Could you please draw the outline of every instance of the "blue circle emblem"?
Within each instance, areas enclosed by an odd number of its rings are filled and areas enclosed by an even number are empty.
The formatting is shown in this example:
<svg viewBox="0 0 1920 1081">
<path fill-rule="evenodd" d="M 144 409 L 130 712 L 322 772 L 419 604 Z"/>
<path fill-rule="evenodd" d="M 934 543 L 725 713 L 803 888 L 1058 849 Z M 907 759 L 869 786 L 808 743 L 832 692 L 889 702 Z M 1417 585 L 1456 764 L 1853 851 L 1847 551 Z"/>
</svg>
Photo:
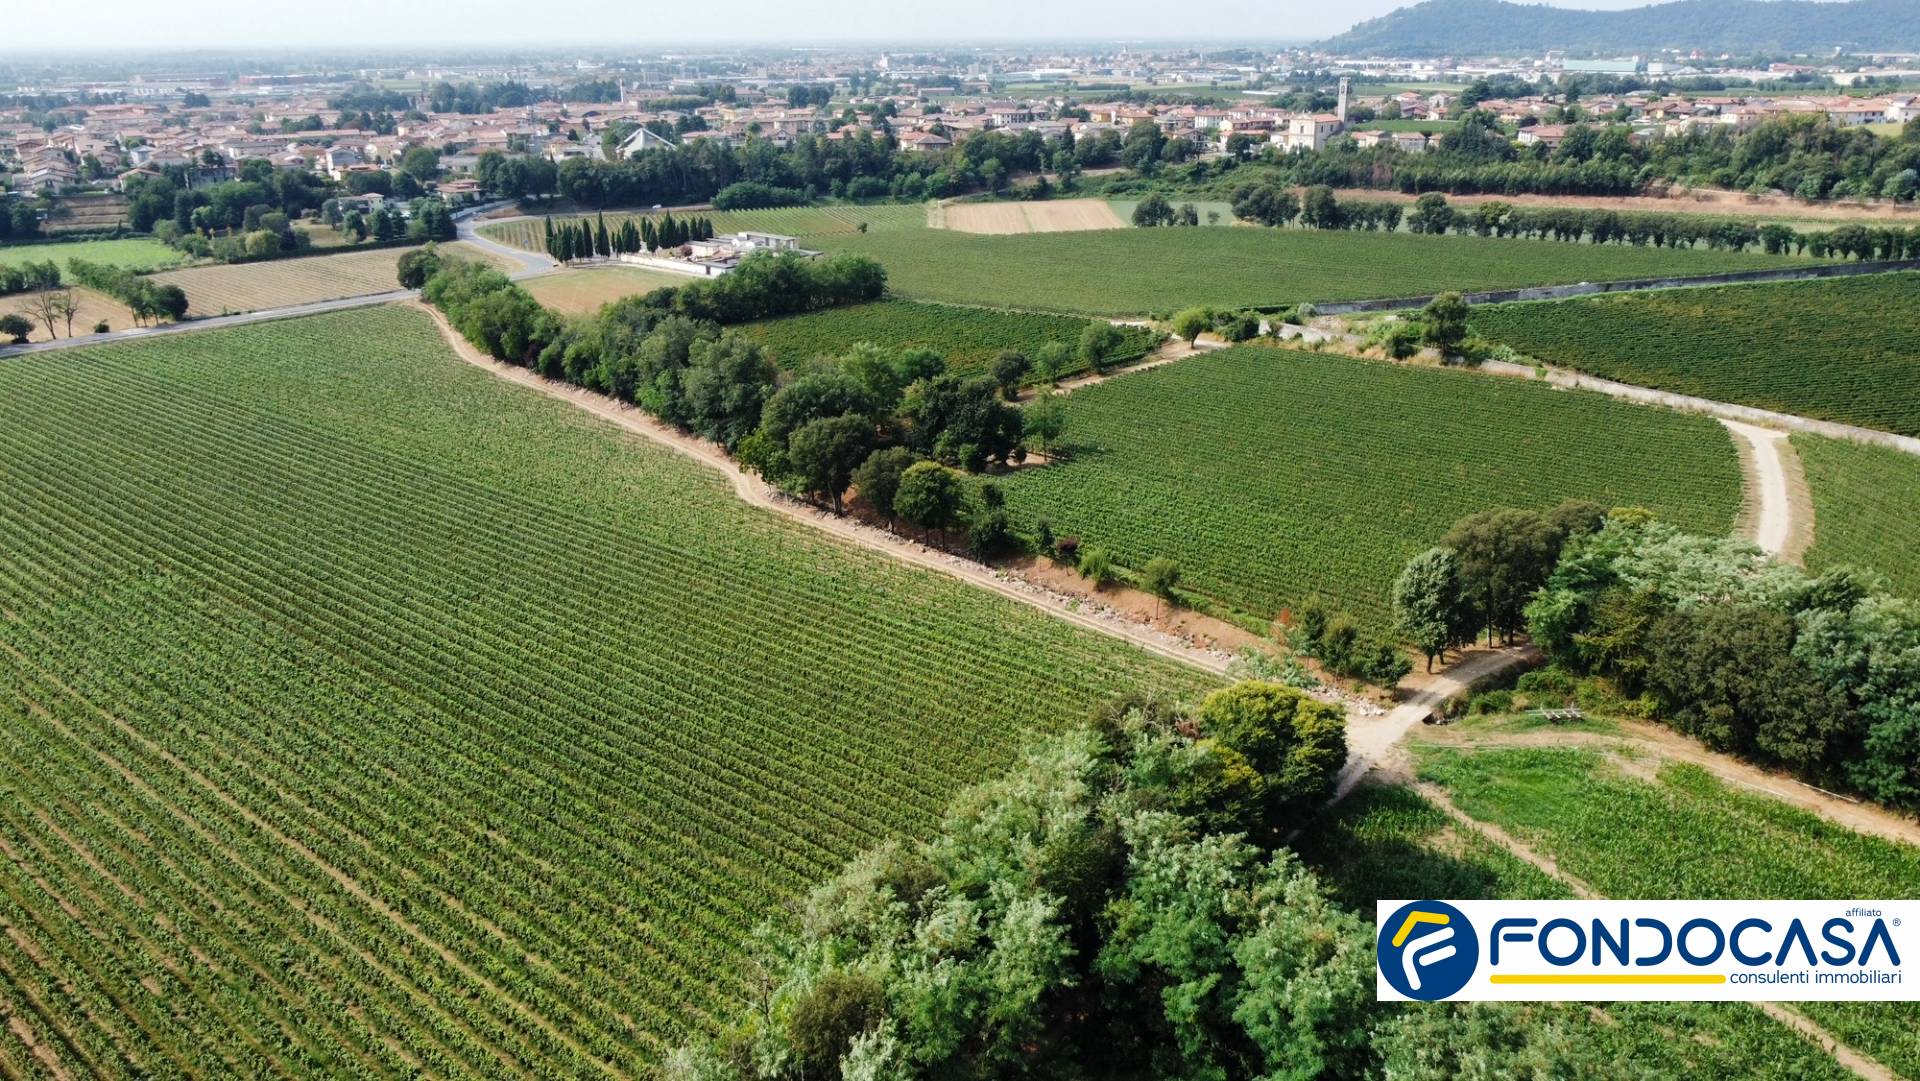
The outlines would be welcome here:
<svg viewBox="0 0 1920 1081">
<path fill-rule="evenodd" d="M 1465 916 L 1455 907 L 1440 901 L 1424 900 L 1401 906 L 1380 926 L 1377 953 L 1378 970 L 1394 989 L 1411 1000 L 1432 1001 L 1448 998 L 1466 986 L 1477 968 L 1479 950 L 1477 934 Z"/>
</svg>

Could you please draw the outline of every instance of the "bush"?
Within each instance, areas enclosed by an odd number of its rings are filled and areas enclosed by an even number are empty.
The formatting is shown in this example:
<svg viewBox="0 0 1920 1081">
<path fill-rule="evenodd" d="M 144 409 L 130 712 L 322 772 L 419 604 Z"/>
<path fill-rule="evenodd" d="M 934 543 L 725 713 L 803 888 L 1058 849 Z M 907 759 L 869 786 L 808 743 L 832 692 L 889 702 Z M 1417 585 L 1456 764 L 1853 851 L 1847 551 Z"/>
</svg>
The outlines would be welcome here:
<svg viewBox="0 0 1920 1081">
<path fill-rule="evenodd" d="M 1096 546 L 1087 548 L 1079 554 L 1078 573 L 1091 581 L 1096 589 L 1103 587 L 1115 578 L 1115 570 L 1111 557 L 1106 549 Z"/>
<path fill-rule="evenodd" d="M 713 196 L 712 205 L 717 210 L 738 210 L 800 205 L 811 201 L 801 190 L 779 187 L 755 181 L 743 181 L 726 186 Z"/>
</svg>

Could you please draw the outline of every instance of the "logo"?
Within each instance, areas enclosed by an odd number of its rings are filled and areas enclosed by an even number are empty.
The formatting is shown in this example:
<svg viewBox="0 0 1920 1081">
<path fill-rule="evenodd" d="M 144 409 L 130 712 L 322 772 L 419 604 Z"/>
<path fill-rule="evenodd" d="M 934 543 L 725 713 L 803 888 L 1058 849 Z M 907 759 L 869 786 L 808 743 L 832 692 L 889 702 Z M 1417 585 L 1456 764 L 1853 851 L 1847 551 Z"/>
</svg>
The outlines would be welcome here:
<svg viewBox="0 0 1920 1081">
<path fill-rule="evenodd" d="M 1379 973 L 1400 994 L 1414 1000 L 1433 1001 L 1447 998 L 1462 990 L 1472 978 L 1478 966 L 1480 950 L 1478 935 L 1463 913 L 1451 905 L 1439 901 L 1425 900 L 1404 905 L 1381 922 L 1377 953 Z"/>
</svg>

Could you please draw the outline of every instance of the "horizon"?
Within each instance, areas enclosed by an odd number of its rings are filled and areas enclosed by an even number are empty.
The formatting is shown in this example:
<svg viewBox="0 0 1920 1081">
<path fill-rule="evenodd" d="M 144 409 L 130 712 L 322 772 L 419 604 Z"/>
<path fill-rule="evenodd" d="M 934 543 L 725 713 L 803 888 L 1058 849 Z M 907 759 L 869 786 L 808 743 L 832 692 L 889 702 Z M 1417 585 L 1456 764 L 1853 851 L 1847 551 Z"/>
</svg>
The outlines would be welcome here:
<svg viewBox="0 0 1920 1081">
<path fill-rule="evenodd" d="M 849 0 L 831 5 L 799 5 L 751 0 L 723 9 L 636 11 L 613 0 L 569 0 L 547 8 L 542 24 L 584 23 L 582 31 L 535 40 L 502 27 L 527 20 L 526 9 L 503 0 L 471 0 L 457 28 L 449 30 L 433 12 L 410 10 L 377 0 L 343 0 L 323 10 L 300 8 L 276 13 L 271 38 L 265 39 L 245 0 L 190 0 L 170 6 L 169 21 L 153 26 L 151 7 L 140 0 L 95 0 L 84 23 L 73 20 L 65 0 L 19 0 L 12 24 L 36 26 L 37 41 L 14 43 L 9 58 L 259 52 L 306 54 L 350 48 L 369 56 L 439 47 L 450 51 L 592 49 L 600 51 L 727 47 L 732 49 L 873 47 L 993 48 L 1047 46 L 1282 46 L 1308 44 L 1343 32 L 1362 22 L 1411 5 L 1400 0 L 1358 0 L 1335 11 L 1297 0 L 1265 5 L 1258 0 L 1203 0 L 1189 8 L 1177 35 L 1155 34 L 1158 6 L 1142 0 L 1066 0 L 1038 10 L 1014 0 L 983 0 L 970 12 L 964 31 L 940 13 L 897 10 L 876 0 Z M 1648 0 L 1542 0 L 1550 7 L 1615 12 L 1650 5 Z M 729 28 L 745 24 L 758 28 L 750 34 L 731 33 Z"/>
</svg>

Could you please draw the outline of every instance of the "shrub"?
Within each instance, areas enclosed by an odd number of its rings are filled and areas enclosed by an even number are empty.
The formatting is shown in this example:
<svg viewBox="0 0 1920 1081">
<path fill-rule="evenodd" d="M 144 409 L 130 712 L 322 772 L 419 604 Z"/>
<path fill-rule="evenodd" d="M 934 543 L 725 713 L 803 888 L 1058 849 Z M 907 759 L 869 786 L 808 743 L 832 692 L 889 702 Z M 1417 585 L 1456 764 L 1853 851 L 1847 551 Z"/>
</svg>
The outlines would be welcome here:
<svg viewBox="0 0 1920 1081">
<path fill-rule="evenodd" d="M 1103 587 L 1114 579 L 1115 571 L 1110 554 L 1103 548 L 1095 546 L 1084 549 L 1079 556 L 1078 573 L 1091 581 L 1096 589 Z"/>
</svg>

